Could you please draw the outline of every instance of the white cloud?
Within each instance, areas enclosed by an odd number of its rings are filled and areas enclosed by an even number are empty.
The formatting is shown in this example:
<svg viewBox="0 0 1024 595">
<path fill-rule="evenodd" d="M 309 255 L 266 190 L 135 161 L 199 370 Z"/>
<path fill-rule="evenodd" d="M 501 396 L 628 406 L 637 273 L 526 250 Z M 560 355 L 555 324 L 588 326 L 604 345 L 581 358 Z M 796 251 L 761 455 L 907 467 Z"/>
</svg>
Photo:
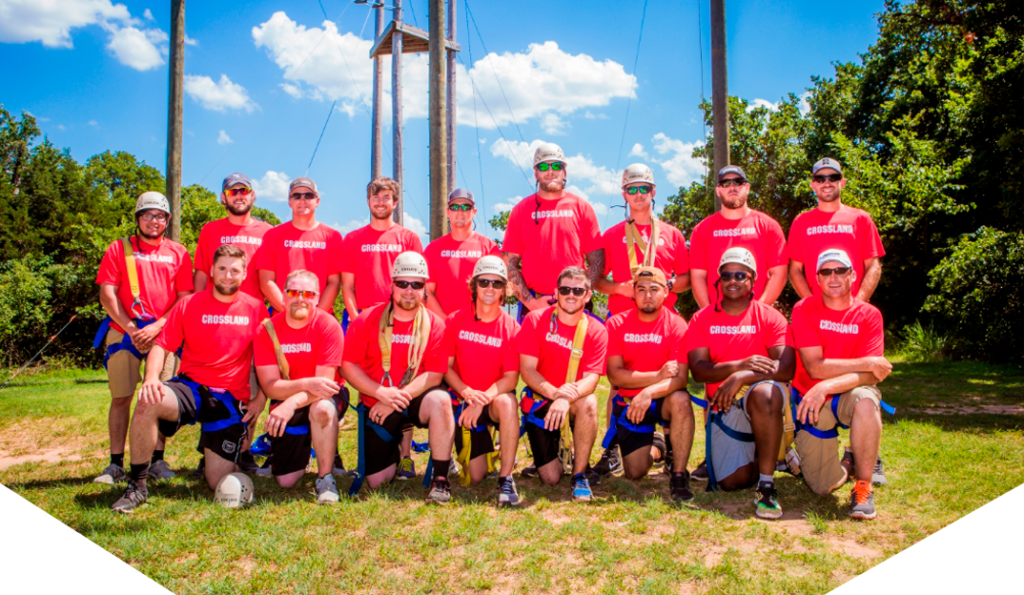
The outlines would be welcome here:
<svg viewBox="0 0 1024 595">
<path fill-rule="evenodd" d="M 408 212 L 404 212 L 402 225 L 406 228 L 412 231 L 421 237 L 421 241 L 426 246 L 429 242 L 429 235 L 428 230 L 424 223 L 418 219 L 412 216 Z"/>
<path fill-rule="evenodd" d="M 541 117 L 541 126 L 546 134 L 555 135 L 562 135 L 566 134 L 567 130 L 570 126 L 569 123 L 564 121 L 557 113 L 550 112 Z"/>
<path fill-rule="evenodd" d="M 167 34 L 158 29 L 152 29 L 142 30 L 132 26 L 120 28 L 113 26 L 109 29 L 111 34 L 110 41 L 107 47 L 121 63 L 140 71 L 148 70 L 159 67 L 165 63 L 157 44 L 165 45 L 168 40 Z"/>
<path fill-rule="evenodd" d="M 590 158 L 580 155 L 566 157 L 567 167 L 567 178 L 570 182 L 582 180 L 591 183 L 584 191 L 588 193 L 607 194 L 615 195 L 620 193 L 620 175 L 607 167 L 595 165 Z M 539 145 L 548 141 L 537 139 L 528 144 L 520 141 L 511 141 L 507 143 L 503 140 L 495 141 L 491 147 L 491 153 L 497 157 L 503 157 L 525 170 L 530 170 L 532 166 L 534 153 Z"/>
<path fill-rule="evenodd" d="M 344 235 L 346 235 L 369 224 L 369 218 L 361 220 L 352 220 L 343 225 L 336 223 L 331 227 L 333 227 Z"/>
<path fill-rule="evenodd" d="M 303 94 L 301 90 L 298 86 L 288 83 L 282 83 L 280 86 L 285 92 L 294 98 L 299 99 L 303 97 Z"/>
<path fill-rule="evenodd" d="M 143 17 L 147 20 L 151 21 L 155 20 L 154 16 L 149 8 L 144 9 Z"/>
<path fill-rule="evenodd" d="M 247 89 L 233 82 L 223 73 L 219 81 L 215 83 L 209 76 L 185 75 L 184 80 L 184 91 L 195 100 L 199 102 L 204 108 L 222 112 L 226 109 L 243 109 L 250 113 L 258 106 L 249 98 Z"/>
<path fill-rule="evenodd" d="M 810 113 L 811 107 L 808 100 L 811 95 L 811 91 L 808 90 L 801 94 L 799 98 L 798 108 L 802 116 L 806 116 Z"/>
<path fill-rule="evenodd" d="M 234 141 L 230 137 L 225 130 L 221 129 L 218 134 L 217 143 L 221 145 L 226 145 L 231 143 Z"/>
<path fill-rule="evenodd" d="M 610 118 L 604 113 L 595 114 L 588 110 L 583 113 L 583 118 L 594 120 L 594 119 L 607 120 Z"/>
<path fill-rule="evenodd" d="M 190 46 L 198 46 L 199 44 L 198 40 L 195 39 L 190 37 L 186 34 L 184 38 L 184 44 Z"/>
<path fill-rule="evenodd" d="M 522 200 L 523 196 L 515 196 L 508 199 L 505 202 L 501 202 L 493 205 L 492 207 L 495 213 L 500 213 L 504 211 L 510 211 L 518 202 Z"/>
<path fill-rule="evenodd" d="M 274 202 L 287 202 L 289 186 L 291 179 L 286 173 L 268 170 L 264 176 L 259 180 L 253 180 L 253 188 L 256 193 L 258 199 L 267 200 Z"/>
<path fill-rule="evenodd" d="M 746 109 L 747 112 L 751 112 L 755 109 L 762 107 L 768 108 L 769 112 L 774 112 L 778 111 L 779 107 L 779 102 L 774 103 L 764 99 L 759 98 L 755 98 L 748 106 Z"/>
<path fill-rule="evenodd" d="M 66 127 L 62 124 L 58 124 L 57 127 L 57 129 L 61 131 L 65 131 L 66 129 Z"/>
<path fill-rule="evenodd" d="M 694 158 L 692 154 L 694 149 L 703 145 L 703 141 L 698 141 L 687 143 L 669 137 L 663 133 L 658 133 L 653 137 L 654 149 L 657 154 L 663 156 L 661 160 L 653 158 L 654 162 L 661 165 L 670 183 L 676 186 L 685 186 L 696 180 L 702 179 L 705 173 L 705 165 L 701 160 Z"/>
<path fill-rule="evenodd" d="M 650 155 L 646 152 L 642 144 L 638 143 L 635 143 L 630 151 L 629 156 L 636 156 L 640 157 L 644 159 L 650 159 Z"/>
<path fill-rule="evenodd" d="M 603 216 L 609 213 L 608 205 L 599 201 L 592 200 L 587 192 L 574 185 L 569 185 L 566 189 L 568 192 L 576 195 L 591 204 L 594 209 L 596 215 Z"/>
<path fill-rule="evenodd" d="M 89 121 L 86 123 L 90 126 L 97 127 L 99 126 L 98 122 L 94 119 Z"/>
</svg>

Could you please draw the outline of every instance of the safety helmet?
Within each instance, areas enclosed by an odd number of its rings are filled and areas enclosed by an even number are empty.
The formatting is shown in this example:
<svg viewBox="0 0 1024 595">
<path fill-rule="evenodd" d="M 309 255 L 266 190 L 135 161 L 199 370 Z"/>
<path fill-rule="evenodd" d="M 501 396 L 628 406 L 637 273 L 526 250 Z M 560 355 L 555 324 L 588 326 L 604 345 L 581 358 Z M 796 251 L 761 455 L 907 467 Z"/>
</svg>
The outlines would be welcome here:
<svg viewBox="0 0 1024 595">
<path fill-rule="evenodd" d="M 543 162 L 559 162 L 566 165 L 565 157 L 561 147 L 553 143 L 543 143 L 535 150 L 534 161 L 534 167 Z"/>
<path fill-rule="evenodd" d="M 507 271 L 506 266 L 501 257 L 494 255 L 486 255 L 479 259 L 475 265 L 472 276 L 474 278 L 486 274 L 491 274 L 496 275 L 507 281 Z"/>
<path fill-rule="evenodd" d="M 624 171 L 622 175 L 622 182 L 621 186 L 624 190 L 629 184 L 638 183 L 646 183 L 655 186 L 655 184 L 652 170 L 646 165 L 640 163 L 636 163 L 628 166 Z"/>
<path fill-rule="evenodd" d="M 240 508 L 252 502 L 254 494 L 254 486 L 251 478 L 243 473 L 238 472 L 234 472 L 223 477 L 218 484 L 215 491 L 214 501 L 219 504 L 227 508 Z"/>
<path fill-rule="evenodd" d="M 752 272 L 756 274 L 756 260 L 752 253 L 747 249 L 740 247 L 732 247 L 725 251 L 722 256 L 718 269 L 719 274 L 726 264 L 733 263 L 741 264 L 746 267 Z"/>
<path fill-rule="evenodd" d="M 136 203 L 135 212 L 136 217 L 142 211 L 150 209 L 154 209 L 162 211 L 170 215 L 170 208 L 167 198 L 161 193 L 154 191 L 148 191 L 139 196 Z"/>
<path fill-rule="evenodd" d="M 418 277 L 424 279 L 429 279 L 429 275 L 427 263 L 422 255 L 413 251 L 407 251 L 400 254 L 396 259 L 393 266 L 392 274 L 392 278 L 405 277 Z"/>
</svg>

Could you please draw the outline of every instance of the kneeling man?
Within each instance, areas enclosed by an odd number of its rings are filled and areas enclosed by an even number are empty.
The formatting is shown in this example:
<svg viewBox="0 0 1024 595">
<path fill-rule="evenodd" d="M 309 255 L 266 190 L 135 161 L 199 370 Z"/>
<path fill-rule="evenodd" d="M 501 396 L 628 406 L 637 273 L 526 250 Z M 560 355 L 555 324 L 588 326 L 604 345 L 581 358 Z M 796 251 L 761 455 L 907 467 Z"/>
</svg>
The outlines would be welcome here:
<svg viewBox="0 0 1024 595">
<path fill-rule="evenodd" d="M 884 333 L 882 317 L 877 308 L 852 296 L 852 288 L 856 274 L 849 256 L 844 250 L 833 249 L 822 252 L 817 263 L 817 282 L 822 292 L 802 300 L 794 307 L 792 328 L 794 343 L 799 353 L 794 385 L 801 396 L 797 408 L 798 431 L 796 437 L 796 448 L 801 460 L 802 474 L 813 492 L 826 494 L 839 488 L 846 482 L 851 472 L 839 459 L 837 426 L 849 427 L 853 454 L 852 473 L 855 483 L 852 491 L 849 516 L 856 519 L 873 519 L 876 515 L 873 496 L 872 479 L 878 459 L 882 427 L 880 412 L 881 396 L 876 385 L 887 377 L 893 367 L 884 357 Z"/>
<path fill-rule="evenodd" d="M 283 293 L 284 311 L 265 321 L 257 333 L 254 348 L 259 381 L 272 403 L 266 425 L 271 443 L 270 469 L 280 486 L 293 487 L 303 476 L 310 457 L 311 444 L 316 453 L 318 473 L 315 489 L 318 503 L 329 504 L 339 501 L 339 493 L 332 473 L 337 445 L 339 421 L 348 405 L 347 395 L 337 381 L 344 347 L 342 329 L 334 316 L 317 307 L 319 296 L 319 280 L 315 274 L 306 270 L 296 270 L 286 276 Z"/>
<path fill-rule="evenodd" d="M 211 273 L 212 289 L 185 297 L 175 305 L 147 357 L 146 374 L 132 421 L 130 433 L 130 482 L 124 494 L 111 508 L 126 514 L 146 502 L 149 463 L 158 435 L 173 436 L 183 425 L 202 424 L 199 446 L 205 455 L 205 479 L 212 490 L 224 476 L 237 470 L 236 464 L 246 432 L 246 424 L 255 420 L 263 409 L 263 403 L 249 403 L 253 337 L 267 314 L 262 302 L 239 290 L 246 276 L 246 256 L 238 246 L 224 244 L 215 251 Z M 159 378 L 165 359 L 174 353 L 182 347 L 181 365 L 178 376 L 162 383 Z"/>
<path fill-rule="evenodd" d="M 695 314 L 688 328 L 686 346 L 691 373 L 696 381 L 707 384 L 708 406 L 712 408 L 706 428 L 709 489 L 738 490 L 757 485 L 755 514 L 760 518 L 778 519 L 782 515 L 773 478 L 783 433 L 783 414 L 791 389 L 787 383 L 793 379 L 796 355 L 789 343 L 787 320 L 776 309 L 753 299 L 757 266 L 753 256 L 747 249 L 735 247 L 728 250 L 722 256 L 718 270 L 722 299 L 719 303 L 710 304 Z"/>
</svg>

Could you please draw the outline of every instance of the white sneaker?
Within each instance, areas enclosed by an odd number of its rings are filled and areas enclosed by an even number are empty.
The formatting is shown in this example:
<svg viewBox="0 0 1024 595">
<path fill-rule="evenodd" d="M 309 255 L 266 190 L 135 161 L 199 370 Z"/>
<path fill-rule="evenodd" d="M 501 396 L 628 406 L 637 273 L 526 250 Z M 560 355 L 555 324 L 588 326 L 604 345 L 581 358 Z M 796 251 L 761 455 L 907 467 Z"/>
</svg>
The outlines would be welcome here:
<svg viewBox="0 0 1024 595">
<path fill-rule="evenodd" d="M 176 477 L 175 473 L 170 468 L 168 464 L 162 459 L 151 465 L 148 472 L 148 476 L 156 480 L 166 480 Z"/>
<path fill-rule="evenodd" d="M 94 483 L 98 483 L 110 485 L 124 481 L 128 478 L 124 468 L 114 464 L 109 464 L 99 476 L 94 479 Z"/>
<path fill-rule="evenodd" d="M 337 488 L 335 480 L 331 473 L 321 478 L 318 478 L 315 485 L 317 504 L 332 504 L 338 502 L 341 497 Z"/>
</svg>

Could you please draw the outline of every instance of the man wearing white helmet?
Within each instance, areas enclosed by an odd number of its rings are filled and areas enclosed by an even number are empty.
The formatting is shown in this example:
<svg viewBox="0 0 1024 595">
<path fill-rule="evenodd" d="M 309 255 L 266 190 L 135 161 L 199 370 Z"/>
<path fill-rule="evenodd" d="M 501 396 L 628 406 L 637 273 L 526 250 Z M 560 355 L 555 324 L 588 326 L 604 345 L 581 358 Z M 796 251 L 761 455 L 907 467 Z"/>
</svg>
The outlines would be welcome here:
<svg viewBox="0 0 1024 595">
<path fill-rule="evenodd" d="M 757 266 L 754 256 L 744 248 L 731 248 L 722 255 L 717 271 L 723 296 L 720 302 L 701 309 L 691 320 L 686 335 L 689 368 L 695 380 L 707 384 L 707 405 L 711 408 L 706 426 L 706 455 L 709 489 L 738 490 L 757 485 L 755 514 L 762 518 L 777 519 L 782 515 L 773 478 L 783 434 L 783 417 L 788 405 L 795 365 L 795 357 L 786 319 L 775 308 L 754 299 Z"/>
<path fill-rule="evenodd" d="M 463 485 L 479 483 L 487 475 L 494 447 L 489 430 L 489 426 L 497 426 L 500 432 L 501 458 L 497 489 L 499 506 L 517 506 L 520 501 L 512 475 L 514 469 L 520 429 L 517 405 L 514 394 L 519 378 L 519 355 L 515 345 L 520 325 L 503 309 L 507 287 L 507 270 L 502 258 L 488 254 L 477 261 L 469 281 L 470 307 L 459 310 L 449 316 L 445 324 L 445 338 L 449 372 L 444 376 L 449 388 L 456 422 L 455 449 L 462 466 Z"/>
<path fill-rule="evenodd" d="M 440 316 L 445 317 L 461 309 L 471 307 L 469 280 L 479 259 L 485 255 L 500 254 L 496 243 L 473 230 L 473 221 L 477 212 L 472 192 L 458 187 L 448 195 L 447 214 L 451 232 L 431 242 L 423 252 L 429 267 L 431 278 L 427 284 L 427 307 Z"/>
<path fill-rule="evenodd" d="M 568 266 L 585 267 L 592 287 L 604 271 L 605 261 L 599 225 L 593 208 L 587 201 L 566 191 L 566 160 L 561 147 L 552 143 L 542 143 L 534 154 L 534 175 L 537 182 L 537 192 L 521 200 L 510 212 L 502 249 L 513 291 L 520 301 L 520 320 L 527 312 L 550 307 L 556 300 L 555 291 L 559 274 Z"/>
<path fill-rule="evenodd" d="M 124 454 L 129 425 L 131 403 L 135 390 L 142 378 L 140 371 L 142 361 L 167 321 L 168 314 L 176 302 L 193 291 L 191 256 L 183 245 L 163 237 L 171 214 L 167 199 L 159 192 L 145 192 L 138 198 L 135 209 L 136 230 L 132 237 L 116 240 L 106 249 L 95 280 L 100 287 L 100 302 L 108 316 L 97 334 L 94 346 L 106 345 L 104 364 L 107 369 L 111 400 L 108 421 L 110 444 L 110 463 L 94 481 L 111 484 L 125 480 Z M 173 473 L 163 460 L 164 442 L 160 437 L 153 454 L 153 477 L 160 479 L 173 477 Z M 173 354 L 165 362 L 160 377 L 166 380 L 173 376 L 177 362 Z"/>
<path fill-rule="evenodd" d="M 444 344 L 444 321 L 424 306 L 426 281 L 430 278 L 426 262 L 417 252 L 404 252 L 396 259 L 391 278 L 391 297 L 389 301 L 366 309 L 353 321 L 346 337 L 342 368 L 346 380 L 360 392 L 360 440 L 358 472 L 352 491 L 357 492 L 364 478 L 372 489 L 394 478 L 400 458 L 400 445 L 405 427 L 412 425 L 428 429 L 433 472 L 427 502 L 444 503 L 450 501 L 451 489 L 447 477 L 450 466 L 455 426 L 450 399 L 442 378 L 449 368 Z"/>
</svg>

